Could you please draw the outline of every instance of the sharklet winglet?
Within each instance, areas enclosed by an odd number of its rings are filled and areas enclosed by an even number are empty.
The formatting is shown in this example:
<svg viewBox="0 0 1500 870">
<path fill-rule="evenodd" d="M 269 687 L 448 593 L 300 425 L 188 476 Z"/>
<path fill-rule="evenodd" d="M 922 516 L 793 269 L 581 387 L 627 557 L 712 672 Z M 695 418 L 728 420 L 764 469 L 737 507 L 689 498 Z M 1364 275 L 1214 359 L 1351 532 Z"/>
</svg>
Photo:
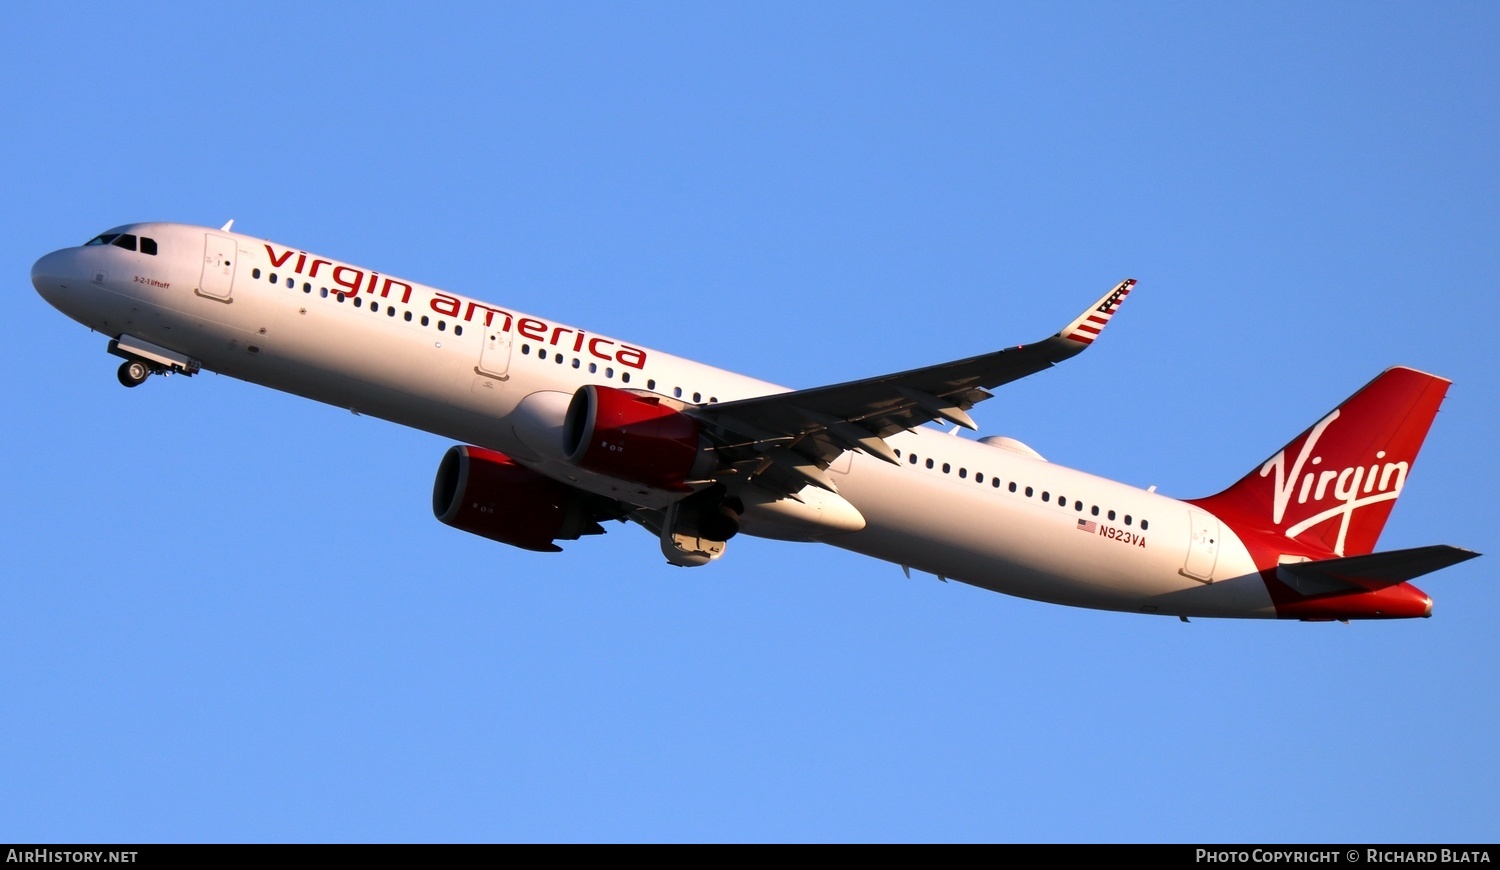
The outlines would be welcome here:
<svg viewBox="0 0 1500 870">
<path fill-rule="evenodd" d="M 1137 283 L 1135 279 L 1125 279 L 1057 334 L 1057 337 L 1079 343 L 1084 346 L 1091 344 L 1099 335 Z"/>
</svg>

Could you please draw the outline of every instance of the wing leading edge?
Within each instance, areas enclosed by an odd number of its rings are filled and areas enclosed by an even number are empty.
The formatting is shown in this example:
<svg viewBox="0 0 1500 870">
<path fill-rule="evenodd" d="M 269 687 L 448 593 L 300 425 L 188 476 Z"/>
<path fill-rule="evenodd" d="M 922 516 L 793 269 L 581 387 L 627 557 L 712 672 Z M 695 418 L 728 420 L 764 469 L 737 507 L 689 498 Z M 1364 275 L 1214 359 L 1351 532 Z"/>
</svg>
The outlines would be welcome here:
<svg viewBox="0 0 1500 870">
<path fill-rule="evenodd" d="M 966 411 L 992 395 L 989 390 L 1049 368 L 1082 352 L 1096 339 L 1136 284 L 1135 280 L 1126 278 L 1056 334 L 1035 343 L 932 366 L 838 384 L 692 408 L 688 411 L 716 432 L 729 475 L 787 495 L 809 483 L 836 492 L 824 469 L 845 450 L 858 450 L 893 463 L 898 460 L 883 438 L 940 419 L 972 429 L 978 428 Z"/>
</svg>

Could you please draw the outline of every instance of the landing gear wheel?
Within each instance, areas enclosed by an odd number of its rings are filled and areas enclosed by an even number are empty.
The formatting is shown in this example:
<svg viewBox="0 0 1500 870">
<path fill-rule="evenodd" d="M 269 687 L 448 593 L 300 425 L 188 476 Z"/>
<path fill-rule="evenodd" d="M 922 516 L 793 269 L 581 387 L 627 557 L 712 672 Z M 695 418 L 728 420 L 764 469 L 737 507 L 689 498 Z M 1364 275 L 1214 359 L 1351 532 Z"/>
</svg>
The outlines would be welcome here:
<svg viewBox="0 0 1500 870">
<path fill-rule="evenodd" d="M 119 381 L 123 386 L 132 388 L 140 385 L 150 376 L 151 370 L 145 363 L 135 360 L 130 360 L 122 364 L 118 370 L 117 375 Z"/>
<path fill-rule="evenodd" d="M 697 522 L 699 531 L 704 537 L 717 541 L 728 541 L 740 531 L 740 516 L 732 507 L 721 502 L 708 508 L 698 515 Z"/>
</svg>

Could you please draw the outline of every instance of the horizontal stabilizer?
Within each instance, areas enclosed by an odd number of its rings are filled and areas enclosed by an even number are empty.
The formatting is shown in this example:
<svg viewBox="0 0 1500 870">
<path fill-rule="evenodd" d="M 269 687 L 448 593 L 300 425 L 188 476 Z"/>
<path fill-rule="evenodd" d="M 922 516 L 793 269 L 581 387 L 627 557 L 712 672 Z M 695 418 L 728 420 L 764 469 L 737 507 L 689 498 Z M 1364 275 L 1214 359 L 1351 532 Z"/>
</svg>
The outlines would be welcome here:
<svg viewBox="0 0 1500 870">
<path fill-rule="evenodd" d="M 1372 591 L 1401 583 L 1479 556 L 1476 552 L 1448 545 L 1429 546 L 1331 559 L 1282 564 L 1278 568 L 1278 574 L 1284 579 L 1290 580 L 1306 594 L 1322 591 L 1360 589 Z"/>
</svg>

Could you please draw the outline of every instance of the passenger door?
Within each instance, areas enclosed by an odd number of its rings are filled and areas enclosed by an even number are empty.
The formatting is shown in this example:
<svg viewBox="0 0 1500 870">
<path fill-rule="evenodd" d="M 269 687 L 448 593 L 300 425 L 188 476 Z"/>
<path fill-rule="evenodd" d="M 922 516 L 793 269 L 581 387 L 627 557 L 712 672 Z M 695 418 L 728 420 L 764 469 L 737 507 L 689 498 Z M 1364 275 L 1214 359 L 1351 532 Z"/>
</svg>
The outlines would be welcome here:
<svg viewBox="0 0 1500 870">
<path fill-rule="evenodd" d="M 231 301 L 237 258 L 237 246 L 233 238 L 207 233 L 205 237 L 205 248 L 203 269 L 197 291 L 199 295 L 226 302 Z"/>
<path fill-rule="evenodd" d="M 1206 582 L 1211 582 L 1214 568 L 1216 564 L 1221 531 L 1219 521 L 1203 511 L 1189 508 L 1190 530 L 1190 543 L 1182 573 L 1192 578 Z"/>
<path fill-rule="evenodd" d="M 481 357 L 476 370 L 479 374 L 502 380 L 507 378 L 508 363 L 511 354 L 513 334 L 505 330 L 498 321 L 485 327 L 485 335 L 481 351 Z"/>
</svg>

